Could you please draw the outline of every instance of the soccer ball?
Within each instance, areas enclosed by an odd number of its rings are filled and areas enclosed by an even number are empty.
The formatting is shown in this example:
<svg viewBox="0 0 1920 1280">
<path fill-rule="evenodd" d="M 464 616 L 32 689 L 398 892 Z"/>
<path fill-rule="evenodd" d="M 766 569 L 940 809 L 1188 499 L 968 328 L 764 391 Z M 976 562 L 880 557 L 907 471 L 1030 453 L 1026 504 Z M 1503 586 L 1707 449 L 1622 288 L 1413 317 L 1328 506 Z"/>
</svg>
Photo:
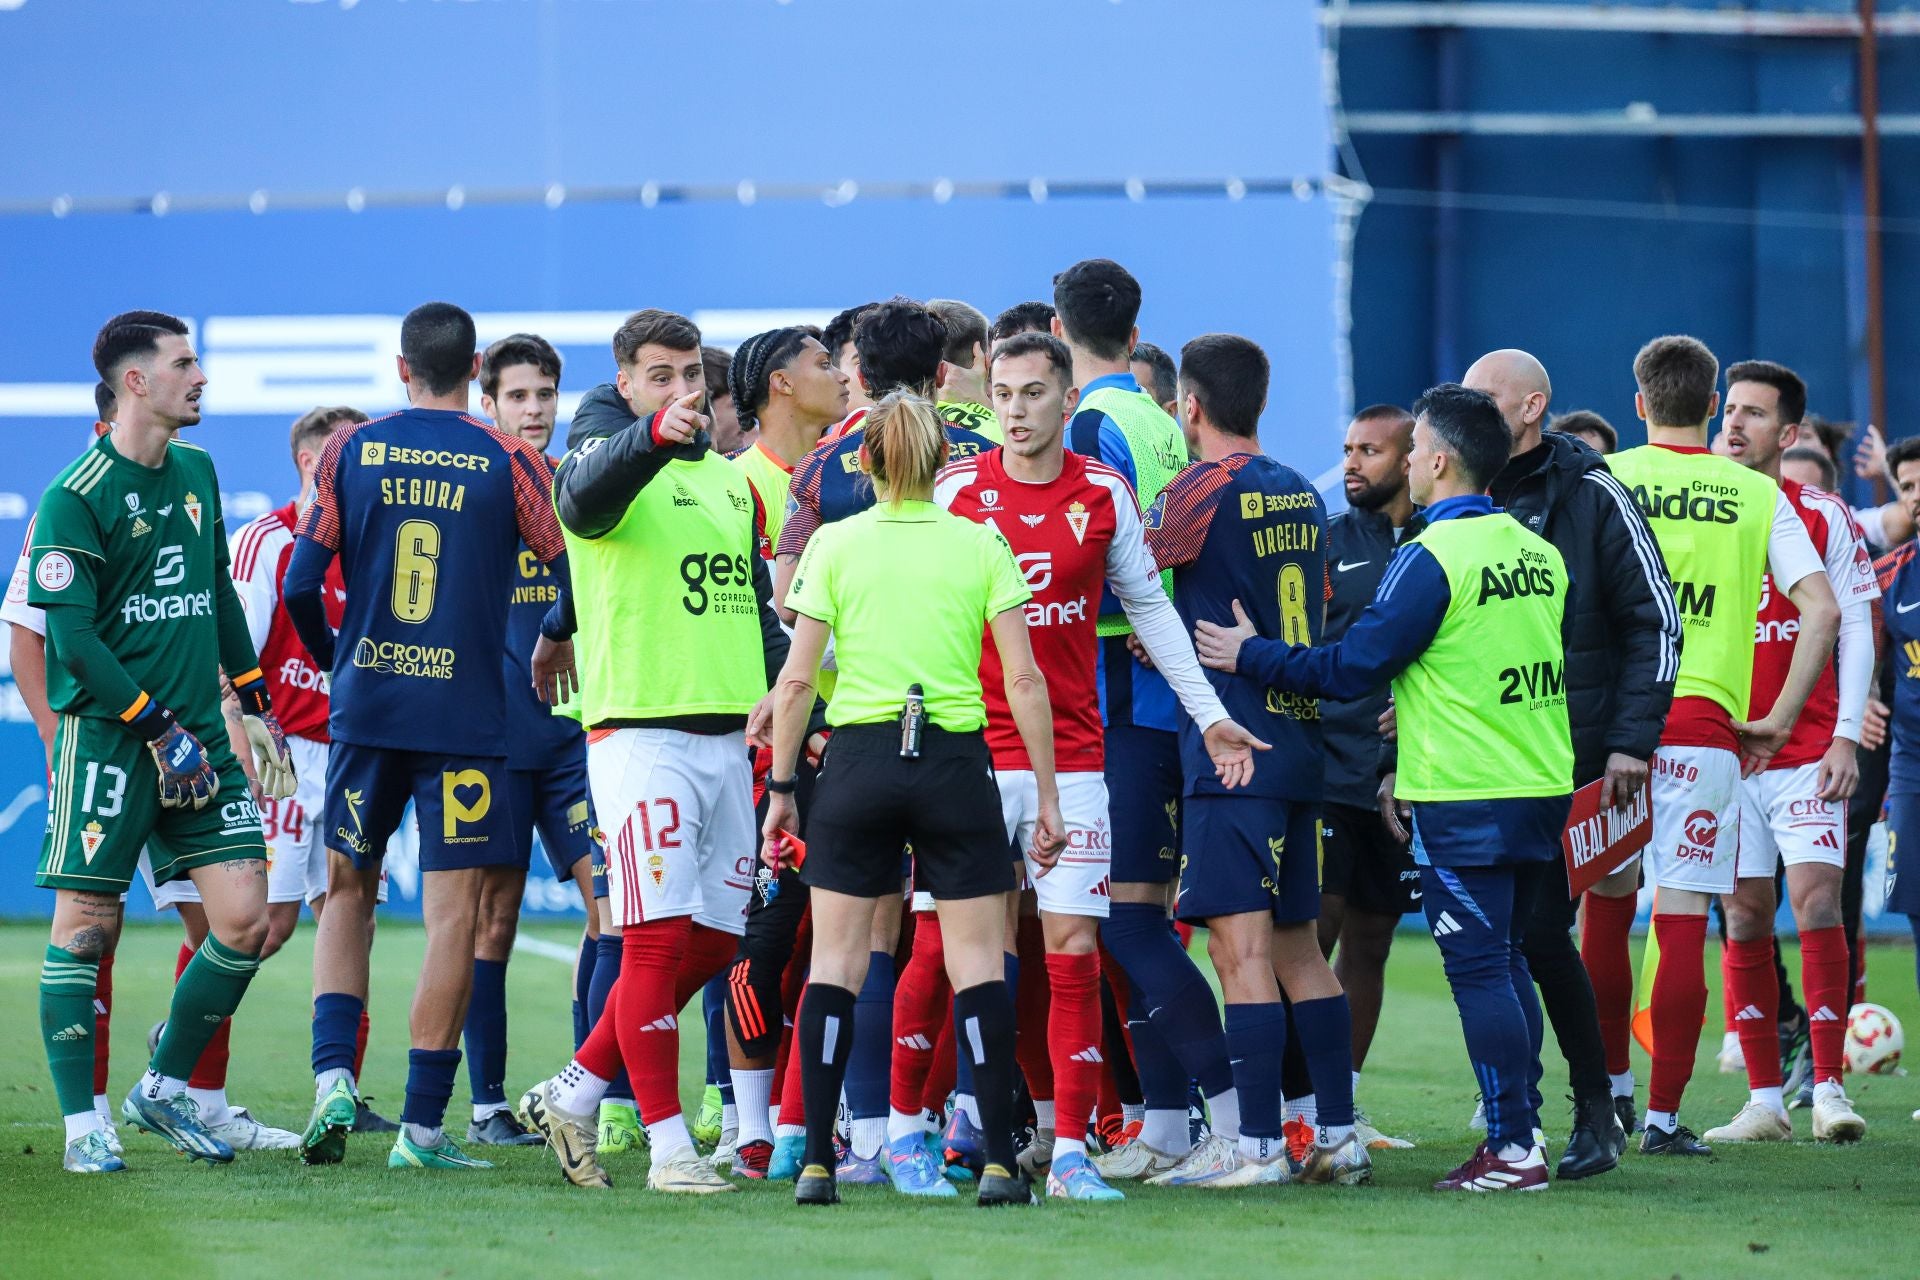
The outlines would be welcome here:
<svg viewBox="0 0 1920 1280">
<path fill-rule="evenodd" d="M 1884 1006 L 1870 1003 L 1854 1005 L 1849 1013 L 1844 1059 L 1848 1070 L 1855 1073 L 1893 1074 L 1899 1063 L 1904 1043 L 1903 1030 L 1898 1018 Z"/>
</svg>

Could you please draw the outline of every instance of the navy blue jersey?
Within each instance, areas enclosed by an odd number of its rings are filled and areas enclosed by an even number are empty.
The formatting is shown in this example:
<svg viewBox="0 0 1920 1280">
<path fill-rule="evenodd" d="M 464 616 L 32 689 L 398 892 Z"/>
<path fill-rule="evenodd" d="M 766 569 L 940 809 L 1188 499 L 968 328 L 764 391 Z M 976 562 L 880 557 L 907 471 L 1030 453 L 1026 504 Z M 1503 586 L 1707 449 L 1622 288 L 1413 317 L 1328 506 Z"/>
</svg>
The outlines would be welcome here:
<svg viewBox="0 0 1920 1280">
<path fill-rule="evenodd" d="M 1307 645 L 1318 643 L 1324 621 L 1326 511 L 1318 494 L 1299 472 L 1261 454 L 1234 454 L 1221 461 L 1197 463 L 1183 471 L 1163 490 L 1146 517 L 1147 539 L 1160 567 L 1174 569 L 1174 603 L 1190 630 L 1200 618 L 1228 628 L 1236 625 L 1232 605 L 1237 599 L 1261 635 Z M 1230 793 L 1317 803 L 1322 799 L 1323 741 L 1317 698 L 1277 691 L 1245 675 L 1206 671 L 1231 717 L 1273 748 L 1256 754 L 1254 779 L 1248 788 Z M 1180 728 L 1185 795 L 1224 794 L 1196 727 L 1183 714 Z"/>
<path fill-rule="evenodd" d="M 844 433 L 816 447 L 794 466 L 779 539 L 774 551 L 776 556 L 799 555 L 816 529 L 868 509 L 876 501 L 873 485 L 861 467 L 859 455 L 862 439 L 857 423 L 851 423 Z M 952 424 L 944 424 L 949 462 L 975 456 L 999 447 L 985 437 Z"/>
<path fill-rule="evenodd" d="M 1877 562 L 1882 595 L 1880 606 L 1886 639 L 1881 654 L 1883 693 L 1891 686 L 1889 704 L 1892 710 L 1888 795 L 1920 795 L 1920 571 L 1917 567 L 1916 544 L 1908 544 Z"/>
<path fill-rule="evenodd" d="M 508 614 L 504 672 L 508 720 L 508 765 L 513 770 L 538 771 L 568 767 L 585 757 L 584 729 L 577 719 L 557 714 L 536 695 L 531 680 L 531 659 L 544 617 L 559 597 L 559 578 L 523 541 L 519 546 Z M 541 458 L 550 485 L 554 460 Z"/>
<path fill-rule="evenodd" d="M 323 455 L 316 478 L 316 494 L 299 535 L 337 553 L 347 593 L 332 671 L 330 733 L 334 741 L 412 751 L 505 757 L 508 715 L 503 661 L 510 596 L 517 582 L 516 551 L 524 543 L 541 562 L 559 558 L 564 548 L 551 501 L 550 469 L 535 447 L 460 412 L 414 408 L 335 432 Z"/>
</svg>

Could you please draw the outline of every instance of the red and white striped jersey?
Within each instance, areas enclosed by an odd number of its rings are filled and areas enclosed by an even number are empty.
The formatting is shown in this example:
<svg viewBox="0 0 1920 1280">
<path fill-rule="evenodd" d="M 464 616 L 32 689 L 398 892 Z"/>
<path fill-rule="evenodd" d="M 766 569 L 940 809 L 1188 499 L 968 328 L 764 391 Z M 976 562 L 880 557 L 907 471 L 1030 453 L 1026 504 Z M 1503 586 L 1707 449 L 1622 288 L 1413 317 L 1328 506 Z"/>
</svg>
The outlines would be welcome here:
<svg viewBox="0 0 1920 1280">
<path fill-rule="evenodd" d="M 232 575 L 276 715 L 287 735 L 328 743 L 329 700 L 321 676 L 282 606 L 282 584 L 293 551 L 298 515 L 292 502 L 244 525 L 231 538 L 230 557 Z M 326 571 L 324 599 L 328 624 L 338 630 L 346 594 L 337 556 Z"/>
<path fill-rule="evenodd" d="M 1061 772 L 1092 772 L 1104 769 L 1104 743 L 1096 684 L 1096 621 L 1103 581 L 1111 576 L 1122 595 L 1160 589 L 1134 493 L 1118 470 L 1070 452 L 1059 477 L 1043 485 L 1010 480 L 997 450 L 951 464 L 939 474 L 934 501 L 954 513 L 996 529 L 1009 543 L 1033 596 L 1025 608 L 1035 660 L 1046 680 L 1052 710 L 1056 769 Z M 980 674 L 988 716 L 986 735 L 996 769 L 1032 769 L 1006 699 L 1001 662 L 990 633 L 984 643 Z"/>
<path fill-rule="evenodd" d="M 1839 606 L 1844 611 L 1848 606 L 1877 599 L 1880 593 L 1872 561 L 1862 532 L 1842 499 L 1819 489 L 1783 478 L 1780 488 L 1802 521 L 1822 560 Z M 1756 644 L 1750 706 L 1753 717 L 1765 716 L 1785 684 L 1800 626 L 1799 613 L 1786 594 L 1777 590 L 1770 574 L 1765 578 L 1756 623 Z M 1832 743 L 1838 714 L 1838 686 L 1835 661 L 1830 657 L 1796 722 L 1787 745 L 1772 758 L 1769 769 L 1793 767 L 1818 762 Z"/>
</svg>

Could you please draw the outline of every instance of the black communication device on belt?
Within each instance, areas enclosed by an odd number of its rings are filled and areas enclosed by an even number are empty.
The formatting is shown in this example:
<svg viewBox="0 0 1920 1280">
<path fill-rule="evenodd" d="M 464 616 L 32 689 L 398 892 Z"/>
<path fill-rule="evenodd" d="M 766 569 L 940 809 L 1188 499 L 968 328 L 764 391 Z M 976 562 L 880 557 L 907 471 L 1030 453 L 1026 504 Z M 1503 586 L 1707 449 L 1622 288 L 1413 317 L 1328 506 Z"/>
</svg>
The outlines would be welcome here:
<svg viewBox="0 0 1920 1280">
<path fill-rule="evenodd" d="M 918 759 L 921 755 L 922 742 L 927 723 L 922 686 L 917 683 L 910 685 L 900 718 L 901 734 L 900 757 L 906 759 Z"/>
</svg>

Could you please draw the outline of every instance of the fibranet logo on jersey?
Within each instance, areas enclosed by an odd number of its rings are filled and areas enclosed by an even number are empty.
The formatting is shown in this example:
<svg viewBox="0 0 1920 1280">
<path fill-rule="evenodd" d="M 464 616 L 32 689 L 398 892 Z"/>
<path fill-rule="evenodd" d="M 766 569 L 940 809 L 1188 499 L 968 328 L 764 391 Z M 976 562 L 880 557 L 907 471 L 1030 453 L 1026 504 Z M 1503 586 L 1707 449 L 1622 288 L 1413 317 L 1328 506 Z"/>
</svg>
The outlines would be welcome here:
<svg viewBox="0 0 1920 1280">
<path fill-rule="evenodd" d="M 362 636 L 356 645 L 353 661 L 354 667 L 373 670 L 378 673 L 432 679 L 453 679 L 457 653 L 451 646 L 426 646 L 387 641 L 377 642 Z"/>
<path fill-rule="evenodd" d="M 210 590 L 185 595 L 170 595 L 155 597 L 139 593 L 126 598 L 122 607 L 123 622 L 129 625 L 137 622 L 146 623 L 189 617 L 210 617 L 213 610 Z"/>
</svg>

